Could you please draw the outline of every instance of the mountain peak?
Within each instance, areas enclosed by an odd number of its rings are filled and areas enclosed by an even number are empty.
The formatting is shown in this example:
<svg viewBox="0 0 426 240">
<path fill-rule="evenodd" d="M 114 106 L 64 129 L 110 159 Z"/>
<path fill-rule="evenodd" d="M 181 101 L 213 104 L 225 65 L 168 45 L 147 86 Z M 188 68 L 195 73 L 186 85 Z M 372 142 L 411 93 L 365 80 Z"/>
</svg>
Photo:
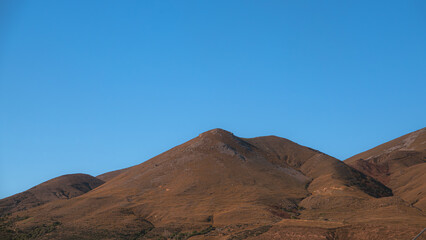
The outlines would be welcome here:
<svg viewBox="0 0 426 240">
<path fill-rule="evenodd" d="M 232 151 L 242 152 L 241 153 L 251 149 L 251 144 L 236 136 L 232 133 L 228 131 L 218 128 L 216 128 L 202 133 L 197 137 L 188 142 L 189 146 L 187 145 L 186 150 L 191 149 L 189 150 L 197 149 L 205 151 L 206 150 L 210 151 L 211 150 L 220 148 L 232 149 Z"/>
<path fill-rule="evenodd" d="M 201 137 L 210 137 L 214 136 L 219 137 L 230 136 L 234 136 L 233 133 L 230 132 L 220 128 L 216 128 L 202 133 L 198 136 Z"/>
</svg>

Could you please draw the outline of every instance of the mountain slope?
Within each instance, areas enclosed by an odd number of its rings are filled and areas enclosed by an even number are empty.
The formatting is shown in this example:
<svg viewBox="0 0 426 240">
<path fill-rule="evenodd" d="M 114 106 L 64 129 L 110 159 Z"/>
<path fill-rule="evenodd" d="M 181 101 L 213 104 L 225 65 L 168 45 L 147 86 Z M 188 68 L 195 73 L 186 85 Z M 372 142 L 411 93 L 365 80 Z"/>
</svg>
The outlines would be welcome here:
<svg viewBox="0 0 426 240">
<path fill-rule="evenodd" d="M 59 199 L 69 199 L 83 194 L 103 184 L 103 181 L 86 174 L 71 174 L 67 175 L 64 175 L 50 180 L 40 184 L 28 190 L 0 200 L 0 216 L 6 214 L 24 210 L 38 206 Z"/>
<path fill-rule="evenodd" d="M 393 190 L 395 194 L 405 200 L 409 203 L 425 211 L 426 207 L 426 176 L 426 127 L 417 131 L 405 135 L 347 159 L 345 163 L 357 169 L 367 175 L 374 177 Z"/>
</svg>

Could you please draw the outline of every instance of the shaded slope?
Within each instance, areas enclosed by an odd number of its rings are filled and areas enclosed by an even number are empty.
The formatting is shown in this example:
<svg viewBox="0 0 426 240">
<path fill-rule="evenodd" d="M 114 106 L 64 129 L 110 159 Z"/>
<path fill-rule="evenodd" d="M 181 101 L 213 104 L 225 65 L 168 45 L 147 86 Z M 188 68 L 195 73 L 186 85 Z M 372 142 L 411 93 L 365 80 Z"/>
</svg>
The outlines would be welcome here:
<svg viewBox="0 0 426 240">
<path fill-rule="evenodd" d="M 140 236 L 141 232 L 167 231 L 204 228 L 210 225 L 220 228 L 231 228 L 239 225 L 250 226 L 264 226 L 277 223 L 281 220 L 299 216 L 302 205 L 308 209 L 318 206 L 330 209 L 330 204 L 323 201 L 332 196 L 337 204 L 350 204 L 359 199 L 367 201 L 380 197 L 391 196 L 391 191 L 382 184 L 337 160 L 327 155 L 285 139 L 271 136 L 249 139 L 239 138 L 228 132 L 220 129 L 215 129 L 204 133 L 189 141 L 128 170 L 116 176 L 91 192 L 65 202 L 60 200 L 25 212 L 30 216 L 31 220 L 20 223 L 20 227 L 25 228 L 55 220 L 62 223 L 59 235 L 68 236 L 82 232 L 96 236 L 119 236 L 123 231 L 132 236 Z"/>
<path fill-rule="evenodd" d="M 247 141 L 260 147 L 266 150 L 270 161 L 277 164 L 286 164 L 314 180 L 310 186 L 312 193 L 324 192 L 336 192 L 332 189 L 340 185 L 344 188 L 349 187 L 353 187 L 348 191 L 338 190 L 337 192 L 348 194 L 355 191 L 358 194 L 367 194 L 374 197 L 380 197 L 391 196 L 392 192 L 386 187 L 372 178 L 363 174 L 342 162 L 336 159 L 318 151 L 295 143 L 289 140 L 273 136 L 268 137 L 260 137 L 251 139 L 247 139 Z"/>
<path fill-rule="evenodd" d="M 68 175 L 64 175 L 50 180 L 40 184 L 28 190 L 0 200 L 0 215 L 11 213 L 28 209 L 59 199 L 69 199 L 83 194 L 103 184 L 104 182 L 92 176 L 85 174 L 70 174 Z"/>
<path fill-rule="evenodd" d="M 395 194 L 399 196 L 411 204 L 421 209 L 426 210 L 426 181 L 426 129 L 424 128 L 405 135 L 347 159 L 345 163 L 368 175 L 373 177 L 380 181 L 393 190 Z"/>
</svg>

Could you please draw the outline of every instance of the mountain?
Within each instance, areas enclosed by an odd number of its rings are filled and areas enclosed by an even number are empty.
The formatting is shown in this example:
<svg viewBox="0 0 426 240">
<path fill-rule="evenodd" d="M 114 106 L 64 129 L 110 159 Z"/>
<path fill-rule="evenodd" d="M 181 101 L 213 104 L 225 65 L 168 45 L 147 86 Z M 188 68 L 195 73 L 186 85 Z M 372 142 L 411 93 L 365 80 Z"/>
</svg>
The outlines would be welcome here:
<svg viewBox="0 0 426 240">
<path fill-rule="evenodd" d="M 426 212 L 426 127 L 417 131 L 405 135 L 380 145 L 374 148 L 347 159 L 344 162 L 365 174 L 375 178 L 380 181 L 388 187 L 392 189 L 395 195 L 399 196 L 410 204 Z"/>
<path fill-rule="evenodd" d="M 79 196 L 103 184 L 105 182 L 92 176 L 85 174 L 70 174 L 68 175 L 64 175 L 50 180 L 40 184 L 28 190 L 0 200 L 0 215 L 11 213 L 28 209 L 59 199 L 68 199 Z"/>
<path fill-rule="evenodd" d="M 54 201 L 3 219 L 3 230 L 9 235 L 23 238 L 36 236 L 40 239 L 251 239 L 395 239 L 412 237 L 420 231 L 426 219 L 422 211 L 409 205 L 398 197 L 393 196 L 392 190 L 377 180 L 334 158 L 316 150 L 298 144 L 286 139 L 274 136 L 251 138 L 241 138 L 221 129 L 212 129 L 145 162 L 122 171 L 101 176 L 107 181 L 100 186 L 80 196 L 64 201 Z"/>
</svg>

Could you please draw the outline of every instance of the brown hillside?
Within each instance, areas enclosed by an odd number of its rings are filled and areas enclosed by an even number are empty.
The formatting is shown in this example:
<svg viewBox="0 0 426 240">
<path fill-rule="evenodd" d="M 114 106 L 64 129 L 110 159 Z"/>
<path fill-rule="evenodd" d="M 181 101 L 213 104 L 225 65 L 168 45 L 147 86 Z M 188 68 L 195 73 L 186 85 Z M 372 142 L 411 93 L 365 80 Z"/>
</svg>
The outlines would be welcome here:
<svg viewBox="0 0 426 240">
<path fill-rule="evenodd" d="M 68 175 L 64 175 L 50 180 L 40 184 L 28 190 L 0 200 L 0 216 L 6 214 L 28 209 L 59 199 L 68 199 L 79 196 L 99 186 L 104 183 L 103 181 L 86 174 L 70 174 Z"/>
<path fill-rule="evenodd" d="M 364 173 L 377 179 L 393 190 L 396 195 L 401 197 L 409 203 L 421 209 L 426 210 L 426 127 L 417 131 L 408 134 L 383 144 L 345 160 L 346 163 Z"/>
</svg>

